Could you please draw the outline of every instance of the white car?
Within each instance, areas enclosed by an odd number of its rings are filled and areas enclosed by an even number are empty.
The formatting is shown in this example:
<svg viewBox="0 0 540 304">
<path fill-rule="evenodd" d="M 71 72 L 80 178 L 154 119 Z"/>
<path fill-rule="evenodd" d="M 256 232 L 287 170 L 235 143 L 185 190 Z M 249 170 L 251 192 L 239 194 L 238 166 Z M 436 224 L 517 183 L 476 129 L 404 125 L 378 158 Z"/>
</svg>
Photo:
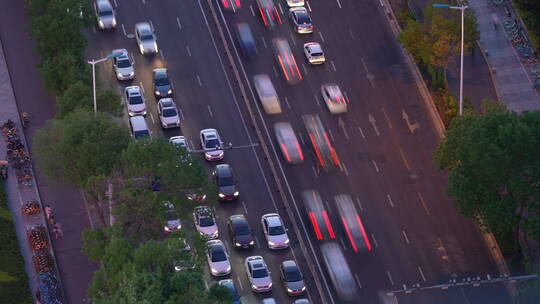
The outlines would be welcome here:
<svg viewBox="0 0 540 304">
<path fill-rule="evenodd" d="M 180 117 L 176 106 L 172 98 L 163 98 L 159 100 L 157 107 L 158 113 L 160 120 L 162 128 L 171 128 L 180 127 Z"/>
<path fill-rule="evenodd" d="M 264 109 L 267 114 L 280 114 L 282 111 L 277 93 L 275 89 L 269 76 L 265 74 L 257 74 L 253 78 L 254 85 L 259 98 Z"/>
<path fill-rule="evenodd" d="M 223 144 L 218 133 L 216 129 L 202 129 L 200 133 L 201 146 L 204 151 L 204 156 L 206 160 L 211 161 L 216 161 L 224 159 L 224 152 L 222 148 Z"/>
<path fill-rule="evenodd" d="M 325 57 L 324 53 L 320 44 L 315 42 L 304 43 L 304 53 L 309 63 L 313 65 L 322 64 L 325 62 Z"/>
<path fill-rule="evenodd" d="M 252 290 L 255 292 L 267 292 L 272 290 L 272 280 L 266 264 L 262 256 L 250 256 L 245 259 L 245 266 L 247 275 L 251 285 Z"/>
<path fill-rule="evenodd" d="M 183 147 L 184 148 L 189 152 L 190 150 L 187 140 L 185 137 L 186 136 L 174 136 L 169 138 L 169 143 L 174 145 Z"/>
<path fill-rule="evenodd" d="M 221 240 L 211 240 L 206 243 L 207 247 L 207 259 L 210 269 L 212 276 L 223 276 L 227 275 L 231 273 L 231 267 L 228 254 L 226 248 Z"/>
<path fill-rule="evenodd" d="M 216 223 L 214 215 L 211 208 L 207 206 L 198 206 L 194 208 L 193 217 L 196 228 L 199 233 L 204 237 L 208 239 L 215 239 L 219 237 L 218 227 Z"/>
<path fill-rule="evenodd" d="M 124 89 L 124 97 L 126 104 L 129 116 L 138 116 L 140 115 L 145 116 L 147 113 L 144 96 L 143 95 L 140 86 L 129 86 Z"/>
<path fill-rule="evenodd" d="M 284 249 L 289 247 L 290 240 L 288 236 L 287 231 L 280 216 L 276 213 L 271 213 L 261 216 L 261 222 L 262 227 L 269 249 Z"/>
<path fill-rule="evenodd" d="M 287 3 L 289 7 L 297 7 L 304 6 L 304 0 L 286 0 Z"/>
<path fill-rule="evenodd" d="M 167 201 L 162 202 L 162 203 L 165 210 L 164 212 L 165 216 L 164 231 L 169 233 L 174 232 L 181 229 L 182 226 L 180 221 L 179 216 L 174 206 L 171 202 Z"/>
<path fill-rule="evenodd" d="M 347 112 L 349 110 L 347 109 L 348 105 L 347 102 L 342 93 L 338 85 L 334 83 L 328 83 L 321 86 L 321 92 L 325 102 L 331 114 L 342 114 Z"/>
<path fill-rule="evenodd" d="M 96 0 L 93 2 L 93 6 L 95 13 L 97 22 L 100 30 L 110 30 L 115 28 L 117 24 L 115 16 L 115 12 L 109 0 Z"/>
<path fill-rule="evenodd" d="M 135 38 L 138 45 L 139 50 L 142 55 L 153 54 L 157 54 L 159 50 L 158 51 L 157 40 L 154 31 L 149 22 L 140 22 L 135 25 Z"/>
<path fill-rule="evenodd" d="M 133 63 L 131 59 L 127 50 L 125 49 L 116 49 L 111 53 L 121 53 L 112 59 L 112 62 L 115 73 L 118 80 L 130 80 L 135 77 L 135 73 Z"/>
</svg>

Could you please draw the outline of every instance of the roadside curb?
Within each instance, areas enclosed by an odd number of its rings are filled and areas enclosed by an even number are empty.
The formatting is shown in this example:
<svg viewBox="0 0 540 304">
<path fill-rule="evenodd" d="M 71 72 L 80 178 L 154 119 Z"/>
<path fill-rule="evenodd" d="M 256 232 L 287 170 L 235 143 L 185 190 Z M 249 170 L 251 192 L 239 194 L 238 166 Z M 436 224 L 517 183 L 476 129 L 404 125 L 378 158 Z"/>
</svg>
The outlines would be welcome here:
<svg viewBox="0 0 540 304">
<path fill-rule="evenodd" d="M 498 101 L 502 102 L 502 101 L 499 89 L 498 88 L 495 84 L 495 78 L 494 74 L 496 71 L 497 70 L 493 71 L 493 69 L 489 63 L 488 59 L 485 53 L 484 49 L 481 44 L 480 40 L 477 40 L 476 42 L 479 49 L 485 62 L 488 67 L 489 72 L 491 80 L 493 84 L 497 98 Z"/>
</svg>

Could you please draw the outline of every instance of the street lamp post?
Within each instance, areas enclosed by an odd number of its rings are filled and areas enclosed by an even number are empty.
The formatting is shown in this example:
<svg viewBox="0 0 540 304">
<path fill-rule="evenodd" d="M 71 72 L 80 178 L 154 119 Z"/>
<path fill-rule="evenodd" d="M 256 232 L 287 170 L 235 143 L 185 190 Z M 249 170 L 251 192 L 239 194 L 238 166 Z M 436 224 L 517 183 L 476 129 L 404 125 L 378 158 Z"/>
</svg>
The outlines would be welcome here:
<svg viewBox="0 0 540 304">
<path fill-rule="evenodd" d="M 109 55 L 103 58 L 96 60 L 91 60 L 87 62 L 88 64 L 92 65 L 93 86 L 93 99 L 94 113 L 97 113 L 96 91 L 96 84 L 95 69 L 95 65 L 99 63 L 110 59 L 118 56 L 122 54 L 121 52 L 116 52 L 118 53 L 112 53 Z"/>
<path fill-rule="evenodd" d="M 445 4 L 433 4 L 433 7 L 442 8 L 456 9 L 461 11 L 461 42 L 460 77 L 460 82 L 459 105 L 459 115 L 462 115 L 463 109 L 463 79 L 464 45 L 464 11 L 469 7 L 466 5 L 456 6 L 452 6 Z"/>
</svg>

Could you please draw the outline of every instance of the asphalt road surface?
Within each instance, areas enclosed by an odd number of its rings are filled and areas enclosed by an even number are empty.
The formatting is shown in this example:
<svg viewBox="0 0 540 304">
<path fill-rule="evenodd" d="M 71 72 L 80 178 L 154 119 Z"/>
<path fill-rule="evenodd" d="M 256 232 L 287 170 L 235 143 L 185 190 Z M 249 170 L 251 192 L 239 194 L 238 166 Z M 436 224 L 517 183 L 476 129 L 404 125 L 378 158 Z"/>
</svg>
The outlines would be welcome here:
<svg viewBox="0 0 540 304">
<path fill-rule="evenodd" d="M 499 275 L 475 226 L 457 213 L 444 191 L 446 176 L 435 169 L 432 154 L 438 141 L 433 124 L 382 11 L 379 1 L 313 1 L 306 4 L 315 25 L 314 34 L 300 35 L 293 32 L 288 19 L 286 1 L 276 0 L 283 23 L 270 30 L 264 27 L 254 1 L 243 1 L 243 8 L 237 13 L 222 10 L 222 5 L 215 0 L 171 1 L 115 0 L 119 26 L 112 32 L 88 31 L 87 58 L 100 58 L 117 48 L 127 48 L 135 60 L 136 80 L 119 84 L 113 75 L 110 63 L 101 64 L 100 74 L 103 84 L 121 92 L 127 84 L 142 85 L 149 109 L 147 119 L 155 136 L 186 135 L 195 147 L 199 146 L 198 133 L 203 128 L 216 128 L 225 142 L 240 148 L 226 151 L 225 162 L 232 165 L 241 191 L 239 202 L 221 204 L 217 210 L 222 238 L 231 252 L 234 278 L 245 303 L 251 303 L 268 296 L 275 297 L 280 304 L 292 302 L 278 282 L 278 264 L 285 259 L 296 259 L 306 277 L 309 298 L 314 302 L 341 303 L 324 268 L 319 246 L 325 242 L 335 242 L 340 245 L 353 272 L 359 293 L 356 303 L 377 303 L 379 291 L 398 289 L 415 284 L 428 285 L 447 281 L 452 277 Z M 151 88 L 151 70 L 157 67 L 168 67 L 175 90 L 174 98 L 185 119 L 180 130 L 161 131 Z M 508 296 L 502 285 L 491 288 L 425 292 L 393 299 L 402 303 L 455 303 L 508 303 Z M 374 249 L 361 255 L 353 251 L 341 227 L 333 197 L 342 193 L 349 194 L 354 200 Z M 318 168 L 301 118 L 302 114 L 318 114 L 342 162 L 342 167 L 325 171 Z M 317 240 L 308 222 L 300 193 L 306 189 L 317 189 L 321 194 L 336 234 L 335 240 Z M 290 122 L 301 139 L 306 158 L 301 165 L 286 165 L 276 149 L 271 125 L 280 121 Z M 300 229 L 288 229 L 292 249 L 271 252 L 265 244 L 260 225 L 260 215 L 279 211 L 289 228 L 295 223 Z M 249 252 L 234 252 L 225 229 L 226 216 L 244 212 L 257 236 L 257 247 Z M 272 271 L 274 290 L 269 295 L 255 295 L 250 289 L 243 266 L 244 257 L 262 254 Z M 270 75 L 282 101 L 283 113 L 275 116 L 264 115 L 252 91 L 251 77 L 259 72 Z M 287 38 L 304 79 L 295 86 L 287 84 L 280 73 L 270 46 L 271 40 L 276 37 Z M 152 57 L 141 57 L 132 36 L 134 24 L 142 21 L 151 21 L 157 34 L 160 53 Z M 349 101 L 349 112 L 339 119 L 329 113 L 320 96 L 320 84 L 338 82 Z M 254 61 L 246 61 L 238 51 L 233 28 L 236 22 L 247 22 L 253 30 L 259 53 Z M 302 54 L 302 44 L 311 41 L 321 42 L 328 61 L 323 66 L 310 67 Z M 263 132 L 263 139 L 271 148 L 271 160 L 277 164 L 278 176 L 273 175 L 261 147 L 252 145 L 259 141 L 244 101 L 246 97 L 255 111 L 257 125 Z M 239 77 L 234 74 L 224 48 L 227 44 Z M 306 262 L 306 253 L 314 261 L 312 273 Z M 301 251 L 298 237 L 305 241 L 306 251 Z M 246 96 L 240 96 L 239 80 L 246 91 Z M 288 216 L 286 206 L 291 206 L 293 217 Z M 277 181 L 285 192 L 278 193 Z M 321 281 L 318 289 L 314 279 Z M 226 38 L 223 42 L 219 28 Z"/>
</svg>

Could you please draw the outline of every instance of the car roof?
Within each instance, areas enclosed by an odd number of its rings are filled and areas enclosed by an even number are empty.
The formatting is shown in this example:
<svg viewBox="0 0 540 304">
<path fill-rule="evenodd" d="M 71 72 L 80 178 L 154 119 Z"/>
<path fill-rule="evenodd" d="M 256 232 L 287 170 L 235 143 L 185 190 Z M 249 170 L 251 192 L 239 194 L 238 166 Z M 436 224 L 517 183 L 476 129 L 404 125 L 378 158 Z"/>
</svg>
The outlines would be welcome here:
<svg viewBox="0 0 540 304">
<path fill-rule="evenodd" d="M 173 100 L 171 99 L 173 98 L 163 98 L 159 100 L 159 102 L 162 106 L 163 107 L 174 107 L 175 105 Z"/>
<path fill-rule="evenodd" d="M 267 222 L 269 226 L 273 227 L 277 226 L 281 226 L 283 225 L 281 220 L 278 214 L 268 214 L 264 216 L 264 217 Z"/>
<path fill-rule="evenodd" d="M 293 260 L 285 260 L 287 261 L 283 261 L 282 264 L 284 268 L 289 268 L 293 267 L 298 268 L 298 267 L 295 261 Z"/>
<path fill-rule="evenodd" d="M 150 24 L 146 22 L 140 22 L 135 25 L 138 31 L 142 34 L 152 34 L 152 30 Z"/>
<path fill-rule="evenodd" d="M 230 166 L 227 164 L 218 164 L 220 165 L 216 165 L 216 171 L 218 176 L 221 177 L 228 177 L 232 176 L 232 174 Z"/>
<path fill-rule="evenodd" d="M 149 130 L 148 125 L 147 125 L 144 117 L 142 116 L 134 116 L 129 118 L 133 129 L 134 131 Z"/>
<path fill-rule="evenodd" d="M 217 138 L 217 130 L 215 129 L 204 129 L 199 132 L 207 139 L 210 139 Z"/>
<path fill-rule="evenodd" d="M 321 47 L 320 44 L 316 43 L 310 43 L 307 45 L 312 52 L 321 52 L 321 53 L 323 52 Z"/>
<path fill-rule="evenodd" d="M 167 69 L 165 68 L 157 68 L 153 70 L 155 76 L 160 75 L 160 76 L 162 75 L 166 76 L 167 72 Z"/>
<path fill-rule="evenodd" d="M 100 11 L 105 10 L 112 10 L 112 6 L 110 2 L 107 0 L 98 0 L 97 2 L 97 6 Z"/>
<path fill-rule="evenodd" d="M 141 95 L 141 90 L 139 86 L 129 86 L 125 88 L 126 92 L 131 96 L 136 95 Z"/>
<path fill-rule="evenodd" d="M 243 224 L 247 224 L 247 220 L 243 214 L 235 214 L 237 215 L 232 215 L 228 218 L 230 219 L 232 224 L 236 226 L 237 225 Z"/>
</svg>

